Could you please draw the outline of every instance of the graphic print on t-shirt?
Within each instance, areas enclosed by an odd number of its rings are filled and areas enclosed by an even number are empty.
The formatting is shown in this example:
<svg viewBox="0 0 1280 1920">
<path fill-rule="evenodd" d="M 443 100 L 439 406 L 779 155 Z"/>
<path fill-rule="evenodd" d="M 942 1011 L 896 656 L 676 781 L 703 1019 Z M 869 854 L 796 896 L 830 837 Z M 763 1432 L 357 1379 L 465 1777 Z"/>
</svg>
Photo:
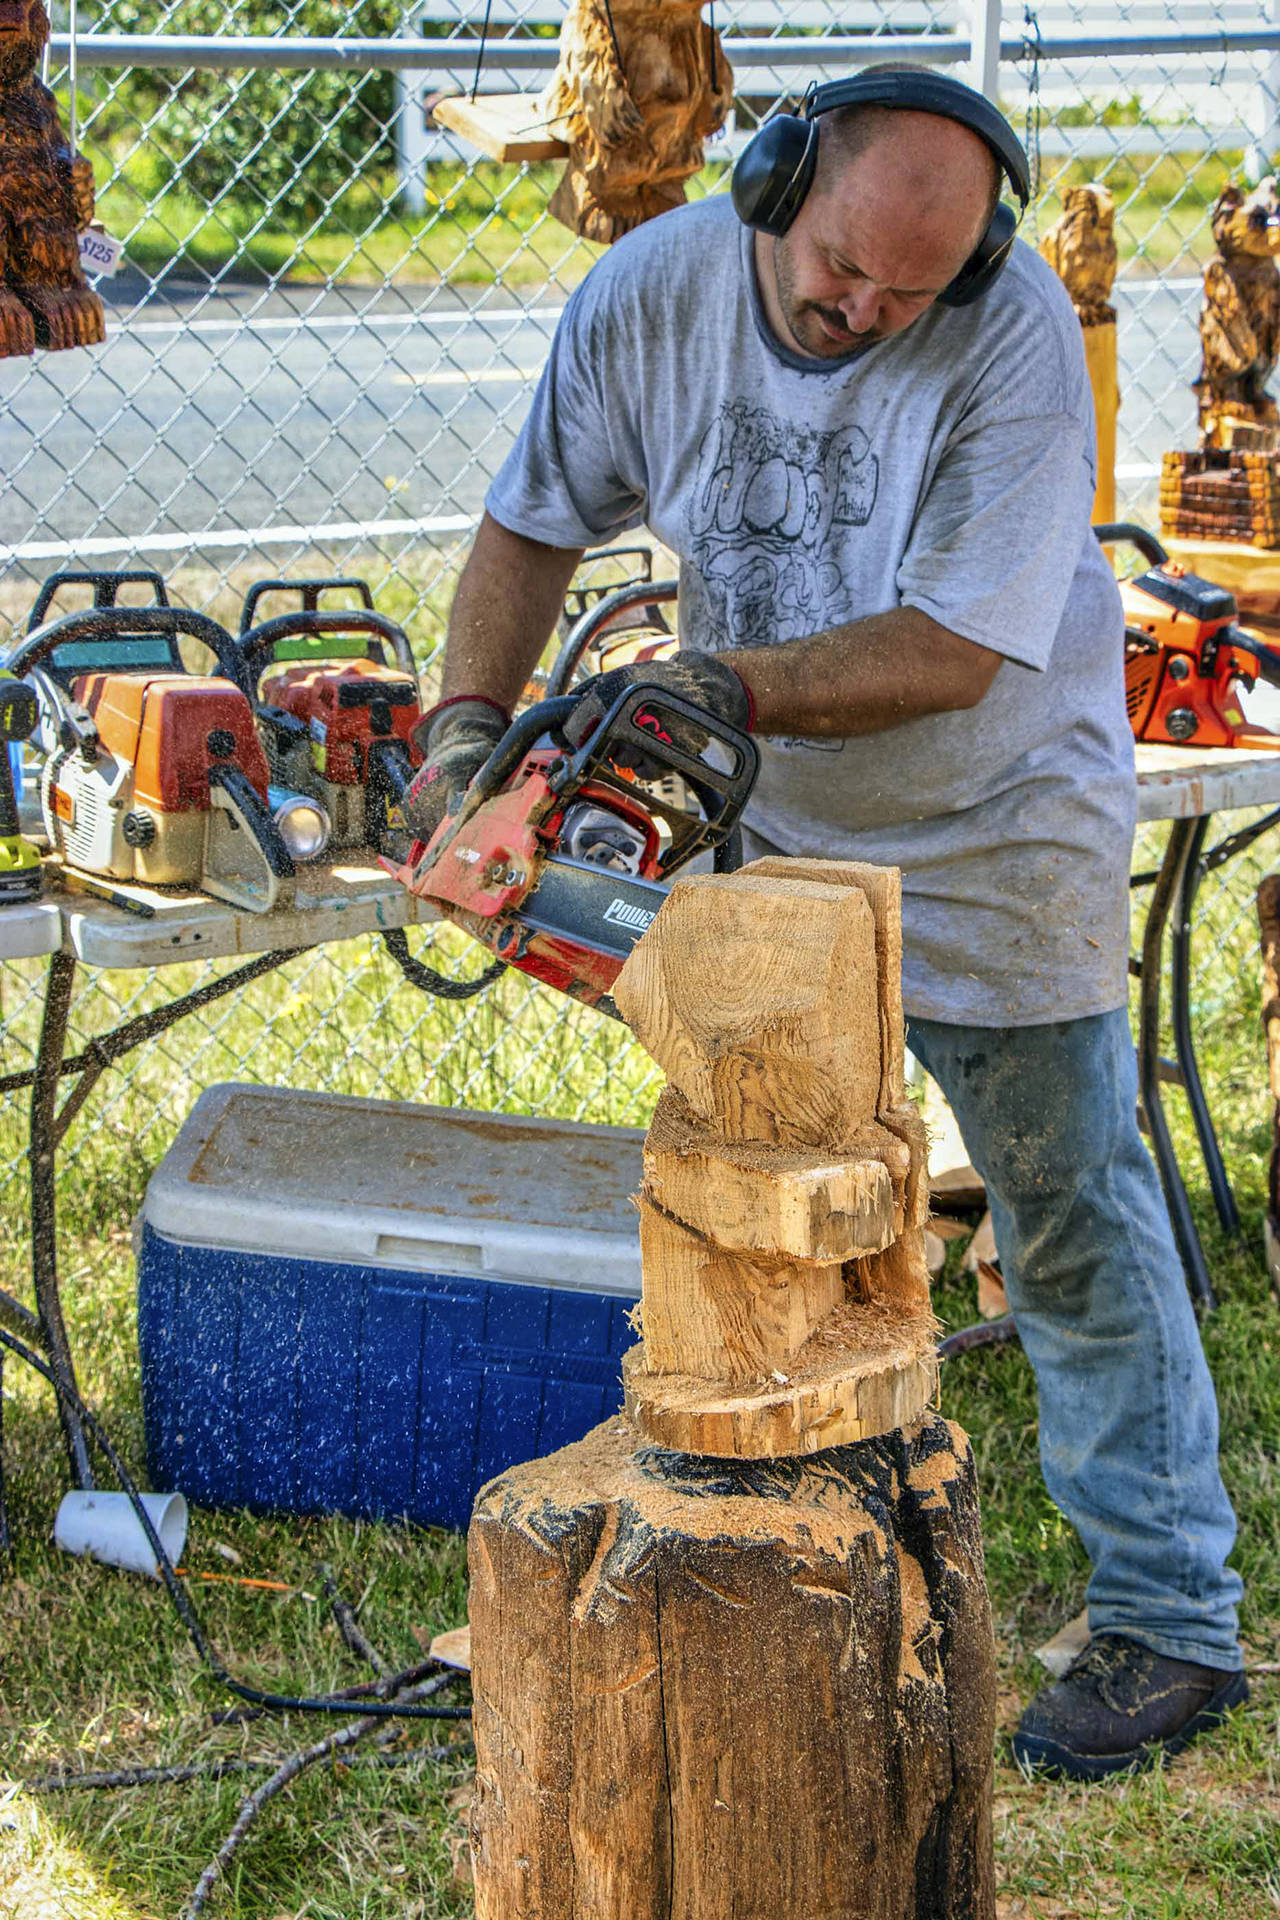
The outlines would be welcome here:
<svg viewBox="0 0 1280 1920">
<path fill-rule="evenodd" d="M 702 438 L 690 510 L 691 556 L 707 592 L 710 636 L 714 646 L 758 645 L 823 630 L 841 586 L 840 531 L 868 524 L 876 502 L 880 466 L 865 431 L 854 423 L 826 433 L 807 429 L 739 398 L 725 404 Z"/>
</svg>

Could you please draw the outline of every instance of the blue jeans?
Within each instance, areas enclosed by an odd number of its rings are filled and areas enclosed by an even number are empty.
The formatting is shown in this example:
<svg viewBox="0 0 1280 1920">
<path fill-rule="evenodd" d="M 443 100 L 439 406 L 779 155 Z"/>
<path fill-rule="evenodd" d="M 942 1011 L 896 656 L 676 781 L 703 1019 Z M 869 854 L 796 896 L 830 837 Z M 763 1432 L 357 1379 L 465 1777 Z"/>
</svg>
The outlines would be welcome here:
<svg viewBox="0 0 1280 1920">
<path fill-rule="evenodd" d="M 1242 1665 L 1235 1614 L 1242 1582 L 1224 1565 L 1235 1538 L 1235 1519 L 1219 1474 L 1217 1405 L 1157 1174 L 1136 1125 L 1136 1064 L 1127 1014 L 1121 1012 L 1035 1027 L 992 1029 L 910 1019 L 907 1043 L 949 1099 L 973 1162 L 986 1180 L 1008 1297 L 1039 1388 L 1041 1463 L 1049 1493 L 1080 1534 L 1093 1567 L 1087 1595 L 1092 1633 L 1118 1631 L 1164 1655 L 1229 1670 Z"/>
</svg>

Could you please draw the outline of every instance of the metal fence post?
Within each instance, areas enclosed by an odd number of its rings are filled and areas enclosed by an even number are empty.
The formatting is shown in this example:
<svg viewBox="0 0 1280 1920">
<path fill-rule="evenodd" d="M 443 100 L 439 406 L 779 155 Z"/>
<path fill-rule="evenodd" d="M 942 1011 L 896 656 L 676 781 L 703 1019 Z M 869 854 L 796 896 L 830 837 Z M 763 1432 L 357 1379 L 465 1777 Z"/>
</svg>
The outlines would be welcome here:
<svg viewBox="0 0 1280 1920">
<path fill-rule="evenodd" d="M 1280 145 L 1280 52 L 1272 51 L 1261 56 L 1258 85 L 1252 92 L 1248 122 L 1253 137 L 1245 157 L 1245 169 L 1250 180 L 1255 183 L 1272 171 Z M 1280 0 L 1265 0 L 1259 12 L 1268 26 L 1280 26 Z"/>
<path fill-rule="evenodd" d="M 994 103 L 998 103 L 999 68 L 1002 19 L 1002 0 L 969 0 L 971 43 L 972 50 L 969 65 L 969 84 L 981 92 Z"/>
<path fill-rule="evenodd" d="M 423 104 L 426 70 L 397 69 L 394 78 L 396 108 L 394 133 L 398 192 L 404 210 L 420 214 L 426 209 L 426 171 L 429 146 Z M 401 34 L 407 38 L 419 37 L 417 5 L 410 4 L 406 9 L 401 25 Z"/>
</svg>

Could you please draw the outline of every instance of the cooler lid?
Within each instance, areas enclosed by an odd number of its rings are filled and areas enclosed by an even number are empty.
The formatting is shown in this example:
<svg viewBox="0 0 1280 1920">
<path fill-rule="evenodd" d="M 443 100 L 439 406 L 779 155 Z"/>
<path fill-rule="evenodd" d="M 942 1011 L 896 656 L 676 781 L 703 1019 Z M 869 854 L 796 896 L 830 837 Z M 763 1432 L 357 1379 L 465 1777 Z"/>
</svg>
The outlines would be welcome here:
<svg viewBox="0 0 1280 1920">
<path fill-rule="evenodd" d="M 203 1092 L 147 1188 L 141 1216 L 158 1234 L 187 1245 L 525 1281 L 638 1297 L 640 1287 L 638 1219 L 630 1200 L 642 1176 L 642 1130 L 226 1083 Z"/>
</svg>

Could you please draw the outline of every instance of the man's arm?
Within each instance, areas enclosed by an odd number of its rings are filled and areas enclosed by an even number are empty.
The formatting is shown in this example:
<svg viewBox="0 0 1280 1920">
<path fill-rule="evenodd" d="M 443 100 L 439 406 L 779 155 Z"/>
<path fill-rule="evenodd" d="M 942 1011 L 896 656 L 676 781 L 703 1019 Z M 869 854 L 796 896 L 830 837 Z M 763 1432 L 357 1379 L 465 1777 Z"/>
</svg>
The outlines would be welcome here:
<svg viewBox="0 0 1280 1920">
<path fill-rule="evenodd" d="M 568 585 L 584 551 L 547 546 L 511 532 L 486 513 L 459 581 L 450 616 L 441 693 L 442 700 L 479 694 L 512 712 L 559 618 Z"/>
<path fill-rule="evenodd" d="M 961 710 L 977 705 L 989 690 L 1003 657 L 998 652 L 960 637 L 914 607 L 904 606 L 833 628 L 823 634 L 774 646 L 735 650 L 717 657 L 732 667 L 749 690 L 754 706 L 754 732 L 805 737 L 854 737 L 884 730 L 933 713 Z"/>
</svg>

